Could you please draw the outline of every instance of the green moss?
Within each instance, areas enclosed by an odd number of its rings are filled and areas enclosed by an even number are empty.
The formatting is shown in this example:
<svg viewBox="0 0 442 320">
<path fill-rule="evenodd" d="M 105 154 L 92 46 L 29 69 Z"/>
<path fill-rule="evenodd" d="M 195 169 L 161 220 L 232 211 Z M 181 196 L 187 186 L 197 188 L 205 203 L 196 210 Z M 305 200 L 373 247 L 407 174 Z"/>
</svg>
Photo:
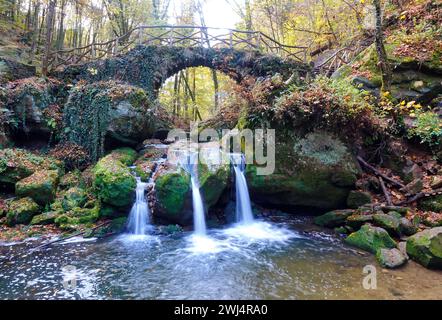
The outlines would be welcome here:
<svg viewBox="0 0 442 320">
<path fill-rule="evenodd" d="M 37 171 L 28 177 L 23 179 L 16 183 L 15 187 L 16 195 L 20 197 L 30 197 L 35 200 L 38 204 L 43 205 L 50 203 L 55 198 L 56 190 L 59 178 L 58 171 L 54 170 L 41 170 Z"/>
<path fill-rule="evenodd" d="M 80 208 L 76 207 L 69 211 L 63 214 L 58 216 L 55 220 L 55 222 L 60 228 L 65 229 L 77 229 L 78 227 L 91 225 L 94 222 L 98 220 L 100 211 L 100 205 L 97 200 L 93 208 Z"/>
<path fill-rule="evenodd" d="M 335 211 L 328 212 L 325 214 L 315 218 L 314 223 L 320 226 L 331 228 L 332 228 L 344 225 L 346 221 L 347 217 L 348 217 L 354 213 L 354 211 L 352 210 L 333 210 Z"/>
<path fill-rule="evenodd" d="M 375 255 L 380 248 L 395 248 L 396 244 L 395 242 L 384 229 L 367 225 L 363 225 L 358 231 L 354 232 L 347 237 L 344 241 L 348 244 L 372 253 Z"/>
<path fill-rule="evenodd" d="M 37 215 L 32 218 L 31 225 L 45 225 L 52 224 L 54 223 L 56 218 L 60 215 L 59 213 L 54 211 L 49 211 L 51 212 L 47 212 Z"/>
<path fill-rule="evenodd" d="M 190 190 L 190 176 L 182 171 L 178 173 L 167 173 L 157 178 L 155 187 L 157 194 L 157 200 L 166 215 L 176 216 L 180 214 L 184 208 L 185 202 L 187 198 L 188 194 Z"/>
<path fill-rule="evenodd" d="M 32 198 L 27 197 L 21 199 L 15 200 L 10 203 L 9 206 L 6 218 L 6 221 L 9 226 L 13 226 L 17 224 L 27 224 L 31 222 L 33 216 L 37 214 L 40 209 L 38 205 Z"/>
<path fill-rule="evenodd" d="M 350 216 L 346 219 L 346 224 L 351 227 L 355 230 L 358 230 L 361 226 L 365 224 L 373 221 L 373 215 L 365 215 L 359 214 L 355 214 Z"/>
<path fill-rule="evenodd" d="M 370 194 L 367 192 L 358 191 L 352 190 L 349 194 L 347 200 L 347 205 L 349 208 L 353 208 L 355 209 L 365 204 L 368 204 L 372 202 L 372 198 Z"/>
<path fill-rule="evenodd" d="M 442 213 L 442 195 L 437 195 L 435 196 L 429 197 L 421 199 L 418 203 L 418 208 L 421 210 L 426 211 L 430 211 L 438 213 Z"/>
<path fill-rule="evenodd" d="M 400 235 L 400 218 L 398 218 L 392 215 L 386 214 L 377 214 L 373 215 L 373 220 L 376 225 L 385 229 L 391 234 L 396 235 Z"/>
<path fill-rule="evenodd" d="M 129 168 L 120 161 L 116 159 L 111 155 L 108 155 L 100 160 L 94 167 L 94 187 L 98 196 L 103 202 L 116 207 L 124 207 L 129 206 L 132 202 L 132 198 L 133 192 L 136 186 L 136 180 L 131 174 Z"/>
<path fill-rule="evenodd" d="M 198 167 L 198 174 L 201 192 L 207 208 L 209 208 L 216 204 L 227 186 L 230 174 L 230 169 L 226 166 L 221 166 L 212 170 L 205 164 L 200 163 Z"/>
<path fill-rule="evenodd" d="M 85 205 L 87 198 L 87 194 L 84 189 L 77 187 L 72 187 L 65 192 L 62 199 L 61 205 L 64 211 L 68 211 L 76 207 L 82 207 Z"/>
<path fill-rule="evenodd" d="M 135 161 L 138 155 L 136 151 L 130 148 L 126 147 L 122 148 L 121 148 L 113 150 L 110 154 L 113 157 L 121 162 L 125 165 L 127 166 L 132 165 Z"/>
<path fill-rule="evenodd" d="M 38 170 L 56 170 L 61 174 L 63 171 L 63 167 L 61 162 L 49 157 L 38 156 L 22 149 L 0 149 L 0 182 L 14 184 L 20 180 L 31 175 Z"/>
<path fill-rule="evenodd" d="M 414 260 L 426 267 L 431 268 L 442 269 L 442 227 L 436 227 L 438 228 L 429 229 L 418 233 L 408 238 L 406 246 L 407 254 Z"/>
</svg>

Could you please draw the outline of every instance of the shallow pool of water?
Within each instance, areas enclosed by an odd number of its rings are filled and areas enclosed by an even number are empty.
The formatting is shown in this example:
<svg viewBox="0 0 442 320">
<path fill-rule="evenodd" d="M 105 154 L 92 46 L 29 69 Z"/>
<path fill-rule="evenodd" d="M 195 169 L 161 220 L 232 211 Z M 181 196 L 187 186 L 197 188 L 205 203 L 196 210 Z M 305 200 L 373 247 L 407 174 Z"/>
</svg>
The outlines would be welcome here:
<svg viewBox="0 0 442 320">
<path fill-rule="evenodd" d="M 225 229 L 209 231 L 208 236 L 195 236 L 190 233 L 167 236 L 136 236 L 122 235 L 101 240 L 84 242 L 72 241 L 32 252 L 30 248 L 36 244 L 0 245 L 0 299 L 432 299 L 442 299 L 442 272 L 428 270 L 412 262 L 401 269 L 393 271 L 382 270 L 371 255 L 362 256 L 354 250 L 344 245 L 337 237 L 310 225 L 306 219 L 287 222 L 260 222 L 247 226 L 235 226 Z M 377 273 L 377 289 L 367 290 L 363 288 L 363 268 L 367 265 L 375 265 Z"/>
</svg>

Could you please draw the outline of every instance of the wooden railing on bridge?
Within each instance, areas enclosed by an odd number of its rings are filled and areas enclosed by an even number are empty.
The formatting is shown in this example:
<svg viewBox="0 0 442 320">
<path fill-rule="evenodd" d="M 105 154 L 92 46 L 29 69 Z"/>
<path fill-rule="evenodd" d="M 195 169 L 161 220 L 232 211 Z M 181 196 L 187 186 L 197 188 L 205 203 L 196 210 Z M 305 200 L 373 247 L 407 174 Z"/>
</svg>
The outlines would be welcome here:
<svg viewBox="0 0 442 320">
<path fill-rule="evenodd" d="M 54 70 L 61 66 L 82 63 L 111 57 L 121 53 L 125 53 L 137 45 L 144 45 L 200 47 L 225 48 L 247 50 L 257 50 L 264 53 L 270 54 L 274 54 L 305 62 L 307 54 L 307 47 L 286 45 L 281 43 L 267 35 L 258 31 L 244 31 L 240 30 L 193 26 L 166 26 L 140 26 L 133 29 L 124 35 L 105 42 L 92 43 L 81 47 L 60 50 L 51 52 L 48 62 L 49 69 Z"/>
</svg>

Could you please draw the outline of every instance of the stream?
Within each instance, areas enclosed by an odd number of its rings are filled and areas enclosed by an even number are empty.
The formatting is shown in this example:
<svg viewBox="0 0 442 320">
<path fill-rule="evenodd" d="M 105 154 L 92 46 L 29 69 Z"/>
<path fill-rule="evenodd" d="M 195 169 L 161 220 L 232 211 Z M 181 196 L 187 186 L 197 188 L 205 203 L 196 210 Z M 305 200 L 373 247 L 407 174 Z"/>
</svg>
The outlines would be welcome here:
<svg viewBox="0 0 442 320">
<path fill-rule="evenodd" d="M 100 240 L 77 241 L 72 239 L 66 243 L 55 244 L 40 251 L 30 251 L 35 244 L 28 243 L 0 246 L 0 299 L 433 299 L 440 298 L 442 294 L 442 272 L 428 270 L 411 261 L 402 269 L 385 271 L 379 266 L 372 255 L 363 255 L 343 244 L 338 237 L 312 225 L 309 217 L 275 219 L 271 222 L 259 220 L 247 225 L 239 224 L 222 229 L 209 229 L 206 236 L 185 232 L 172 235 L 138 235 L 124 234 Z M 362 283 L 365 276 L 362 269 L 367 265 L 374 265 L 377 271 L 377 289 L 364 289 Z"/>
</svg>

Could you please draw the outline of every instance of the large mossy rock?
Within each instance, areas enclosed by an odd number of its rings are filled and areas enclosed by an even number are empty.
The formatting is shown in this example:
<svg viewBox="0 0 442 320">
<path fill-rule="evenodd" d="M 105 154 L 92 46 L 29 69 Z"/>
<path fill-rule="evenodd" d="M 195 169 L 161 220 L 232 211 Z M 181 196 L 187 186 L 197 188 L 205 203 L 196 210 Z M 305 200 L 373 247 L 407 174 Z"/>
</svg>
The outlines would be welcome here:
<svg viewBox="0 0 442 320">
<path fill-rule="evenodd" d="M 384 248 L 395 248 L 396 244 L 395 242 L 384 229 L 366 224 L 362 226 L 359 230 L 349 235 L 345 240 L 346 243 L 369 252 L 376 254 L 379 249 Z"/>
<path fill-rule="evenodd" d="M 161 120 L 158 114 L 160 106 L 154 105 L 144 90 L 138 87 L 112 81 L 75 86 L 71 91 L 67 102 L 64 108 L 64 124 L 66 133 L 65 139 L 84 147 L 88 150 L 93 161 L 102 156 L 104 146 L 111 147 L 124 145 L 133 147 L 152 135 L 158 128 L 170 126 L 166 122 Z M 161 109 L 161 113 L 168 113 Z"/>
<path fill-rule="evenodd" d="M 17 125 L 14 129 L 19 134 L 36 134 L 48 136 L 52 129 L 48 124 L 48 120 L 52 117 L 46 112 L 49 107 L 56 103 L 56 95 L 60 85 L 58 81 L 51 79 L 47 79 L 35 77 L 31 77 L 11 82 L 6 85 L 7 98 L 3 103 L 7 109 L 13 111 Z"/>
<path fill-rule="evenodd" d="M 118 156 L 114 156 L 112 153 L 99 160 L 95 166 L 93 171 L 94 175 L 94 180 L 93 184 L 96 191 L 97 196 L 101 199 L 103 203 L 113 206 L 122 208 L 130 206 L 133 201 L 133 196 L 136 185 L 136 181 L 129 168 L 118 159 Z"/>
<path fill-rule="evenodd" d="M 156 197 L 155 208 L 155 216 L 166 220 L 172 222 L 183 224 L 189 224 L 193 215 L 189 209 L 189 205 L 191 209 L 191 198 L 190 175 L 183 170 L 179 170 L 176 172 L 170 172 L 160 175 L 155 182 Z"/>
<path fill-rule="evenodd" d="M 156 173 L 155 186 L 155 205 L 154 216 L 172 223 L 177 223 L 183 225 L 188 225 L 192 223 L 193 212 L 192 203 L 192 198 L 191 177 L 188 171 L 192 172 L 198 184 L 206 213 L 222 200 L 222 196 L 228 185 L 231 178 L 229 165 L 223 162 L 215 161 L 206 163 L 207 159 L 217 158 L 220 153 L 219 148 L 213 148 L 210 143 L 199 145 L 199 152 L 200 160 L 186 166 L 186 170 L 179 164 L 182 163 L 183 146 L 179 142 L 170 146 L 169 157 L 163 168 Z"/>
<path fill-rule="evenodd" d="M 32 174 L 32 175 L 17 182 L 15 186 L 16 191 L 16 195 L 20 197 L 30 197 L 36 202 L 41 205 L 45 205 L 53 201 L 55 197 L 58 183 L 59 179 L 59 174 L 57 170 L 40 170 Z"/>
<path fill-rule="evenodd" d="M 437 213 L 442 213 L 442 195 L 438 195 L 434 196 L 421 199 L 418 203 L 418 207 L 420 210 L 436 212 Z"/>
<path fill-rule="evenodd" d="M 331 210 L 344 207 L 350 190 L 354 187 L 360 168 L 354 157 L 343 143 L 326 132 L 313 132 L 302 138 L 288 137 L 276 143 L 275 172 L 269 175 L 258 175 L 256 165 L 247 165 L 246 175 L 251 195 L 254 202 L 264 205 L 291 207 L 305 207 L 326 210 Z"/>
<path fill-rule="evenodd" d="M 61 174 L 63 166 L 61 162 L 54 159 L 33 154 L 27 151 L 19 149 L 2 149 L 0 152 L 0 183 L 13 184 L 31 175 L 38 170 L 58 170 Z"/>
<path fill-rule="evenodd" d="M 346 223 L 346 219 L 354 213 L 354 210 L 333 210 L 335 211 L 327 212 L 326 214 L 319 216 L 314 219 L 314 223 L 320 226 L 326 227 L 328 228 L 332 228 L 344 225 Z"/>
<path fill-rule="evenodd" d="M 214 205 L 218 202 L 226 187 L 229 181 L 230 175 L 230 168 L 226 165 L 221 166 L 212 168 L 204 164 L 200 164 L 198 170 L 199 168 L 198 176 L 201 192 L 205 205 L 208 209 Z"/>
<path fill-rule="evenodd" d="M 407 253 L 410 257 L 412 259 L 424 266 L 428 268 L 442 269 L 442 227 L 437 227 L 420 232 L 410 237 L 407 241 L 406 247 Z"/>
<path fill-rule="evenodd" d="M 31 198 L 28 197 L 16 200 L 15 200 L 10 203 L 8 209 L 6 221 L 9 226 L 13 226 L 17 224 L 29 224 L 34 216 L 39 213 L 40 208 L 36 202 Z"/>
</svg>

